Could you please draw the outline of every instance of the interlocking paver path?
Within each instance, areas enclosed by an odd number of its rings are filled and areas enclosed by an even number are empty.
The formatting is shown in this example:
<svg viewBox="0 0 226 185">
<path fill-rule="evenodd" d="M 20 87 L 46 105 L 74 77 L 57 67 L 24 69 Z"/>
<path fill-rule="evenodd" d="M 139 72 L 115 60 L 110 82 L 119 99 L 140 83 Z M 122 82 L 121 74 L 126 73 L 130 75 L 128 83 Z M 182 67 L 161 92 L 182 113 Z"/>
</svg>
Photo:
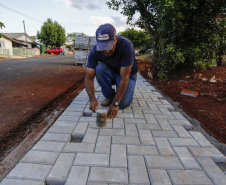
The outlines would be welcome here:
<svg viewBox="0 0 226 185">
<path fill-rule="evenodd" d="M 46 184 L 55 185 L 82 185 L 86 184 L 93 185 L 107 184 L 111 185 L 116 184 L 154 184 L 158 185 L 171 184 L 211 184 L 226 185 L 226 176 L 221 169 L 217 166 L 215 162 L 226 162 L 225 156 L 219 151 L 199 132 L 193 129 L 191 124 L 178 112 L 174 110 L 174 107 L 157 92 L 155 88 L 139 75 L 135 90 L 133 103 L 127 108 L 123 110 L 119 110 L 118 116 L 113 120 L 107 120 L 107 126 L 103 128 L 98 128 L 95 123 L 96 119 L 96 115 L 89 110 L 89 103 L 87 94 L 85 90 L 80 93 L 40 140 L 21 160 L 0 184 L 5 185 L 42 185 Z M 97 82 L 95 81 L 97 99 L 100 103 L 104 98 L 99 87 Z M 108 109 L 100 106 L 99 109 Z"/>
</svg>

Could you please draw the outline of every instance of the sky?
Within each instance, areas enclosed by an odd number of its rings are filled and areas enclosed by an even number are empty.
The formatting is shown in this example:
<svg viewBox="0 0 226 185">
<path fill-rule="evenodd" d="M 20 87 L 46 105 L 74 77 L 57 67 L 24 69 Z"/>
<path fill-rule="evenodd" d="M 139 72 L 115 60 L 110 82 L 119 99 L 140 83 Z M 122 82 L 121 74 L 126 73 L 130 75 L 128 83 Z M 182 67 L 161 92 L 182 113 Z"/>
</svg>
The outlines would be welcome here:
<svg viewBox="0 0 226 185">
<path fill-rule="evenodd" d="M 132 28 L 126 24 L 126 17 L 121 14 L 120 15 L 120 11 L 116 11 L 108 8 L 106 4 L 106 0 L 0 0 L 0 22 L 4 22 L 5 28 L 0 29 L 0 32 L 4 33 L 13 33 L 24 32 L 24 28 L 23 21 L 24 19 L 25 25 L 26 33 L 31 36 L 37 35 L 37 31 L 40 31 L 43 24 L 49 17 L 54 21 L 56 21 L 65 29 L 66 33 L 78 32 L 82 32 L 90 36 L 94 36 L 95 32 L 99 25 L 106 23 L 110 23 L 114 25 L 117 32 L 121 32 L 128 28 Z"/>
</svg>

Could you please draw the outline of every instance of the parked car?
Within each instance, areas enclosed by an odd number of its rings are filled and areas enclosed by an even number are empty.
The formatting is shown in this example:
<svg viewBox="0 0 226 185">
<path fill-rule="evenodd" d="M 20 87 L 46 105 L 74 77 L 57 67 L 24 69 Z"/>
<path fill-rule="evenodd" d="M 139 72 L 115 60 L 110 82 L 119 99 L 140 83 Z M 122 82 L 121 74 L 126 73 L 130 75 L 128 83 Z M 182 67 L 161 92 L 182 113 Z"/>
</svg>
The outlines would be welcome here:
<svg viewBox="0 0 226 185">
<path fill-rule="evenodd" d="M 63 49 L 59 47 L 54 47 L 48 50 L 45 50 L 45 53 L 48 54 L 53 54 L 51 53 L 55 54 L 59 54 L 63 53 Z"/>
</svg>

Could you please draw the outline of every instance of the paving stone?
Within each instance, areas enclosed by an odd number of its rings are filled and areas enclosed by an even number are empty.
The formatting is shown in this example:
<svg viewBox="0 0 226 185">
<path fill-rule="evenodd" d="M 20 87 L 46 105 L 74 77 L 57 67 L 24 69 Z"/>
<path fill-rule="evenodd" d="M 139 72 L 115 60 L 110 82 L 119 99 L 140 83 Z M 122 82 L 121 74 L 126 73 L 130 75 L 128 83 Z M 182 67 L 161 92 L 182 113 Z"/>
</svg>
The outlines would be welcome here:
<svg viewBox="0 0 226 185">
<path fill-rule="evenodd" d="M 47 152 L 31 150 L 21 159 L 22 164 L 23 163 L 28 163 L 45 164 L 54 164 L 59 154 L 60 153 L 52 152 Z"/>
<path fill-rule="evenodd" d="M 125 123 L 130 123 L 134 124 L 141 123 L 146 123 L 145 119 L 140 119 L 142 118 L 138 119 L 140 118 L 125 118 Z"/>
<path fill-rule="evenodd" d="M 124 144 L 128 145 L 126 144 L 135 145 L 140 145 L 140 142 L 138 137 L 123 136 L 113 136 L 112 139 L 112 143 L 115 144 Z"/>
<path fill-rule="evenodd" d="M 224 162 L 226 161 L 226 157 L 218 150 L 216 148 L 210 147 L 212 148 L 207 148 L 193 147 L 189 147 L 190 150 L 195 157 L 204 157 L 213 159 L 216 162 Z"/>
<path fill-rule="evenodd" d="M 96 147 L 95 149 L 95 153 L 104 153 L 108 154 L 110 153 L 111 137 L 112 136 L 98 136 Z"/>
<path fill-rule="evenodd" d="M 67 134 L 53 133 L 46 133 L 41 139 L 40 141 L 47 141 L 60 142 L 65 143 L 70 141 L 71 139 L 71 134 Z"/>
<path fill-rule="evenodd" d="M 170 185 L 172 184 L 170 180 L 166 171 L 167 170 L 154 169 L 150 169 L 149 171 L 151 178 L 150 177 L 151 181 L 151 185 Z"/>
<path fill-rule="evenodd" d="M 46 179 L 47 184 L 56 185 L 64 184 L 66 180 L 70 170 L 75 157 L 75 154 L 69 153 L 61 153 L 53 167 L 48 175 Z"/>
<path fill-rule="evenodd" d="M 94 152 L 95 144 L 85 143 L 67 143 L 64 148 L 63 151 L 63 152 L 74 153 L 90 153 Z"/>
<path fill-rule="evenodd" d="M 155 139 L 157 146 L 158 149 L 161 155 L 175 156 L 175 154 L 167 139 L 165 138 L 155 138 Z"/>
<path fill-rule="evenodd" d="M 24 180 L 45 181 L 45 179 L 49 172 L 52 166 L 52 165 L 33 164 L 28 163 L 18 163 L 14 168 L 7 176 L 7 178 L 24 179 Z"/>
<path fill-rule="evenodd" d="M 59 121 L 79 121 L 80 117 L 78 116 L 61 116 L 56 120 Z"/>
<path fill-rule="evenodd" d="M 179 125 L 184 126 L 185 129 L 192 129 L 192 125 L 186 120 L 169 120 L 170 124 L 173 125 Z"/>
<path fill-rule="evenodd" d="M 165 105 L 161 104 L 156 106 L 159 108 L 166 108 L 170 111 L 175 111 L 175 108 L 170 104 L 166 105 L 168 104 L 163 104 Z"/>
<path fill-rule="evenodd" d="M 0 184 L 3 185 L 45 185 L 45 182 L 43 181 L 37 181 L 27 180 L 15 179 L 11 179 L 5 178 Z"/>
<path fill-rule="evenodd" d="M 169 138 L 169 140 L 172 146 L 201 146 L 192 138 Z"/>
<path fill-rule="evenodd" d="M 183 169 L 183 168 L 177 157 L 169 156 L 147 156 L 146 154 L 145 158 L 147 163 L 148 168 L 152 168 L 169 169 Z"/>
<path fill-rule="evenodd" d="M 162 113 L 163 114 L 168 115 L 172 115 L 171 112 L 167 109 L 169 108 L 159 108 Z"/>
<path fill-rule="evenodd" d="M 75 160 L 73 165 L 80 166 L 108 166 L 109 164 L 109 155 L 107 154 L 90 153 L 89 153 L 77 153 Z"/>
<path fill-rule="evenodd" d="M 213 145 L 199 132 L 189 131 L 191 132 L 189 132 L 198 143 L 203 147 L 213 147 Z"/>
<path fill-rule="evenodd" d="M 127 145 L 128 156 L 129 155 L 158 155 L 158 152 L 155 146 L 147 146 L 131 145 Z"/>
<path fill-rule="evenodd" d="M 158 110 L 155 110 L 145 109 L 146 110 L 142 110 L 144 114 L 161 114 L 159 115 L 163 114 Z"/>
<path fill-rule="evenodd" d="M 118 112 L 117 114 L 117 118 L 134 118 L 134 115 L 131 113 L 122 113 Z"/>
<path fill-rule="evenodd" d="M 74 127 L 73 128 L 77 125 L 77 121 L 57 121 L 52 125 L 57 127 L 58 126 L 62 127 L 60 126 L 64 127 L 68 127 L 66 126 L 70 127 Z"/>
<path fill-rule="evenodd" d="M 163 100 L 161 99 L 159 100 L 163 103 L 161 104 L 169 105 L 170 104 L 167 100 Z"/>
<path fill-rule="evenodd" d="M 147 123 L 149 124 L 136 124 L 138 129 L 141 130 L 161 130 L 160 126 L 158 125 L 160 124 L 151 124 Z"/>
<path fill-rule="evenodd" d="M 140 140 L 142 145 L 155 145 L 155 143 L 151 133 L 149 130 L 139 130 L 139 134 Z"/>
<path fill-rule="evenodd" d="M 65 111 L 60 115 L 63 116 L 71 116 L 80 117 L 84 114 L 83 113 L 82 111 L 77 112 L 73 111 Z"/>
<path fill-rule="evenodd" d="M 201 169 L 197 162 L 196 161 L 186 147 L 174 147 L 175 151 L 177 154 L 177 155 L 183 164 L 186 169 Z"/>
<path fill-rule="evenodd" d="M 164 119 L 157 119 L 157 120 L 159 124 L 163 131 L 164 130 L 173 130 L 171 125 L 169 124 L 168 120 Z"/>
<path fill-rule="evenodd" d="M 113 121 L 113 128 L 116 129 L 124 129 L 124 123 L 123 118 L 114 118 Z"/>
<path fill-rule="evenodd" d="M 133 136 L 138 137 L 137 129 L 135 124 L 125 124 L 125 130 L 126 136 Z"/>
<path fill-rule="evenodd" d="M 96 122 L 96 117 L 80 117 L 79 122 Z"/>
<path fill-rule="evenodd" d="M 72 133 L 72 138 L 82 138 L 84 136 L 87 129 L 89 123 L 87 122 L 78 122 L 73 132 Z"/>
<path fill-rule="evenodd" d="M 214 163 L 212 159 L 208 158 L 199 158 L 198 160 L 201 165 L 204 169 L 208 175 L 215 183 L 216 184 L 220 184 L 218 185 L 222 184 L 222 185 L 226 183 L 226 176 L 220 168 Z"/>
<path fill-rule="evenodd" d="M 98 136 L 99 130 L 100 129 L 96 129 L 88 128 L 86 132 L 82 142 L 85 143 L 91 143 L 95 144 Z"/>
<path fill-rule="evenodd" d="M 147 123 L 157 123 L 157 121 L 154 116 L 153 114 L 146 114 L 144 115 L 146 120 L 147 120 Z"/>
<path fill-rule="evenodd" d="M 146 101 L 138 100 L 139 105 L 142 107 L 147 107 Z"/>
<path fill-rule="evenodd" d="M 174 128 L 176 133 L 177 133 L 179 137 L 191 137 L 191 136 L 187 130 L 182 126 L 180 125 L 173 125 L 173 129 Z"/>
<path fill-rule="evenodd" d="M 148 105 L 150 108 L 150 110 L 155 111 L 160 111 L 158 107 L 156 107 L 158 106 L 152 103 L 148 103 Z"/>
<path fill-rule="evenodd" d="M 56 133 L 67 134 L 71 134 L 72 133 L 74 129 L 77 124 L 77 122 L 75 125 L 71 126 L 58 126 L 54 124 L 47 132 L 48 133 Z"/>
<path fill-rule="evenodd" d="M 169 170 L 169 173 L 174 184 L 179 185 L 184 184 L 201 185 L 199 184 L 206 185 L 212 185 L 211 181 L 209 179 L 203 171 L 193 170 Z"/>
<path fill-rule="evenodd" d="M 174 138 L 178 138 L 177 134 L 173 131 L 152 131 L 153 136 L 155 137 L 159 137 Z"/>
<path fill-rule="evenodd" d="M 126 145 L 122 145 L 112 144 L 111 147 L 111 152 L 110 163 L 110 167 L 122 167 L 127 168 L 127 162 L 126 149 Z"/>
<path fill-rule="evenodd" d="M 146 165 L 145 167 L 145 162 L 143 156 L 129 156 L 128 158 L 129 174 L 129 180 L 130 184 L 150 184 L 149 179 L 147 172 Z"/>
<path fill-rule="evenodd" d="M 66 181 L 65 185 L 75 185 L 75 183 L 76 181 L 76 185 L 86 185 L 89 171 L 89 167 L 77 166 L 73 166 L 70 171 L 69 175 Z"/>
<path fill-rule="evenodd" d="M 56 142 L 40 141 L 39 142 L 35 144 L 35 146 L 31 149 L 35 150 L 44 151 L 57 152 L 61 152 L 63 148 L 65 145 L 65 143 Z"/>
<path fill-rule="evenodd" d="M 171 112 L 177 120 L 186 120 L 182 114 L 178 112 Z"/>
<path fill-rule="evenodd" d="M 97 167 L 91 167 L 89 178 L 89 182 L 107 183 L 127 183 L 128 185 L 128 172 L 126 168 L 115 168 Z"/>
<path fill-rule="evenodd" d="M 144 118 L 144 116 L 142 110 L 134 110 L 133 113 L 135 118 Z"/>
<path fill-rule="evenodd" d="M 124 130 L 120 129 L 101 129 L 99 135 L 102 136 L 124 136 L 125 135 Z"/>
<path fill-rule="evenodd" d="M 169 115 L 165 114 L 163 115 L 155 115 L 155 118 L 158 119 L 166 119 L 170 120 L 171 118 L 171 120 L 175 119 L 173 115 Z"/>
</svg>

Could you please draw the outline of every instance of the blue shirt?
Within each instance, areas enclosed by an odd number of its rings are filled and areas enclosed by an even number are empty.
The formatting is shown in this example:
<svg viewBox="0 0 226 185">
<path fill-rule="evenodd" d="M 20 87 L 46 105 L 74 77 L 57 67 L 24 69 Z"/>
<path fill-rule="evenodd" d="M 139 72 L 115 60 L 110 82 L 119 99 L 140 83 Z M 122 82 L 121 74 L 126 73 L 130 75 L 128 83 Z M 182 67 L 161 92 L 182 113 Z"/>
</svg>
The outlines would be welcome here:
<svg viewBox="0 0 226 185">
<path fill-rule="evenodd" d="M 118 40 L 116 45 L 115 52 L 110 57 L 106 57 L 101 51 L 97 51 L 96 49 L 96 45 L 92 48 L 89 54 L 88 58 L 88 62 L 87 67 L 90 68 L 95 69 L 99 61 L 100 62 L 107 64 L 115 73 L 120 74 L 120 68 L 123 67 L 127 67 L 131 65 L 132 65 L 130 76 L 135 76 L 137 72 L 137 60 L 136 62 L 135 57 L 134 48 L 132 42 L 128 39 L 124 37 L 120 36 L 118 36 Z"/>
</svg>

